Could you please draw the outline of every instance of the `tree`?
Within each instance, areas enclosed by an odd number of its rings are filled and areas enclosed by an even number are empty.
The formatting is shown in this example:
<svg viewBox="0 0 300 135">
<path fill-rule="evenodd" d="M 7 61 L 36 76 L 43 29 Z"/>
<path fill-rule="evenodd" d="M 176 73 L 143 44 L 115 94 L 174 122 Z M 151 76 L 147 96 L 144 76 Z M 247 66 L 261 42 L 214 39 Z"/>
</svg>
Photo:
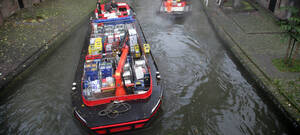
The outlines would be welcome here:
<svg viewBox="0 0 300 135">
<path fill-rule="evenodd" d="M 295 7 L 283 7 L 282 9 L 289 11 L 291 14 L 291 16 L 286 20 L 281 20 L 280 23 L 280 28 L 286 32 L 284 36 L 284 38 L 289 40 L 288 45 L 286 52 L 285 60 L 285 64 L 289 66 L 292 66 L 296 59 L 296 57 L 299 51 L 300 43 L 300 18 L 299 9 Z"/>
</svg>

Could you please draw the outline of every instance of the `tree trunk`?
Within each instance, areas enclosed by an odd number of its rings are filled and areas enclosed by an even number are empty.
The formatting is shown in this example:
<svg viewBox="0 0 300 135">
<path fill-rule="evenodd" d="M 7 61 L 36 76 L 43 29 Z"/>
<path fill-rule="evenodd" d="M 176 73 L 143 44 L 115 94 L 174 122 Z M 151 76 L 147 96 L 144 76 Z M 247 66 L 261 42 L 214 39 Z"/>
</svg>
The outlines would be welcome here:
<svg viewBox="0 0 300 135">
<path fill-rule="evenodd" d="M 294 64 L 299 51 L 300 46 L 300 42 L 298 41 L 296 45 L 296 49 L 293 55 L 291 66 L 292 65 Z"/>
<path fill-rule="evenodd" d="M 288 46 L 286 51 L 286 55 L 284 59 L 285 64 L 288 64 L 289 62 L 289 58 L 288 58 L 291 47 L 292 40 L 292 36 L 291 38 L 290 36 Z"/>
<path fill-rule="evenodd" d="M 4 22 L 4 17 L 3 17 L 0 9 L 0 27 Z"/>
<path fill-rule="evenodd" d="M 240 7 L 241 5 L 241 0 L 234 0 L 234 2 L 233 6 L 236 7 Z"/>
</svg>

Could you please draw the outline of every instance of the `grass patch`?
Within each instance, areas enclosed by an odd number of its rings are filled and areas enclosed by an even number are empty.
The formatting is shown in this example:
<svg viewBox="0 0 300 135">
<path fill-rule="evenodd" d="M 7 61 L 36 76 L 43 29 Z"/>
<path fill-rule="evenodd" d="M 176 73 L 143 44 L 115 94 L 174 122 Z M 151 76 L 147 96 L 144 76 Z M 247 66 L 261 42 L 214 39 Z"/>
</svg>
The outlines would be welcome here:
<svg viewBox="0 0 300 135">
<path fill-rule="evenodd" d="M 251 6 L 253 5 L 251 5 L 247 2 L 246 1 L 242 1 L 242 3 L 244 6 L 244 8 L 242 9 L 247 10 L 253 10 L 255 9 Z"/>
<path fill-rule="evenodd" d="M 276 68 L 282 72 L 300 72 L 300 60 L 295 60 L 294 64 L 290 66 L 289 67 L 286 63 L 285 65 L 285 60 L 281 58 L 280 59 L 276 59 L 272 60 L 273 66 L 274 64 Z"/>
<path fill-rule="evenodd" d="M 223 3 L 223 7 L 230 8 L 232 8 L 236 11 L 251 11 L 256 10 L 249 2 L 245 1 L 240 1 L 240 3 L 236 6 L 234 6 L 234 0 L 228 0 Z"/>
</svg>

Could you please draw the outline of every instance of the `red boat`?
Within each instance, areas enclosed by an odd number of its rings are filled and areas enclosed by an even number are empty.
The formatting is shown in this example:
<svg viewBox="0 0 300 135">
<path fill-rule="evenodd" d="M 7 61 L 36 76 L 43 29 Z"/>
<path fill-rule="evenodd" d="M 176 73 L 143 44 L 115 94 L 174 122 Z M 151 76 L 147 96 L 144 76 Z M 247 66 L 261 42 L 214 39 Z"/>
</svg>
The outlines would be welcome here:
<svg viewBox="0 0 300 135">
<path fill-rule="evenodd" d="M 191 10 L 191 6 L 189 1 L 187 0 L 163 0 L 160 7 L 160 12 L 165 14 L 182 15 L 190 11 Z"/>
<path fill-rule="evenodd" d="M 82 125 L 86 127 L 91 131 L 98 134 L 108 134 L 138 129 L 147 127 L 153 119 L 162 102 L 163 90 L 160 83 L 160 77 L 156 63 L 154 58 L 147 43 L 139 23 L 132 15 L 125 17 L 120 17 L 112 19 L 99 19 L 91 21 L 91 31 L 90 36 L 86 43 L 88 45 L 83 48 L 73 84 L 72 101 L 75 117 L 80 121 Z"/>
</svg>

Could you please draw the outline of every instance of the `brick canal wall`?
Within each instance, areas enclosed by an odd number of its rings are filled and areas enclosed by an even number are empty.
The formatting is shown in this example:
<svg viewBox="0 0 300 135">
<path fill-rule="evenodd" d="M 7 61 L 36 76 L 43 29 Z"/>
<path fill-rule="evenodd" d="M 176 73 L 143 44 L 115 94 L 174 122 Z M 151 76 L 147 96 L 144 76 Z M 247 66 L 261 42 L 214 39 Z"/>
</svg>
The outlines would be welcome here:
<svg viewBox="0 0 300 135">
<path fill-rule="evenodd" d="M 30 7 L 35 4 L 38 3 L 45 1 L 46 0 L 0 0 L 0 25 L 2 25 L 5 19 L 13 14 L 22 8 L 26 8 Z"/>
</svg>

